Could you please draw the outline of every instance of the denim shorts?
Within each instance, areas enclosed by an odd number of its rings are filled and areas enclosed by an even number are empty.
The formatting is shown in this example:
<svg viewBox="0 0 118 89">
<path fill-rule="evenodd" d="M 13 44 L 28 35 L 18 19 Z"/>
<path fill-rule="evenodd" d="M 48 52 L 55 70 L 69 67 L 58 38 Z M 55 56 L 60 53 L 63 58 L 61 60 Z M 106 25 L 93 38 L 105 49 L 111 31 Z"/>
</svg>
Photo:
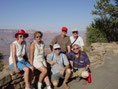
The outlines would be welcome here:
<svg viewBox="0 0 118 89">
<path fill-rule="evenodd" d="M 16 61 L 16 64 L 19 70 L 22 71 L 24 67 L 30 67 L 31 66 L 27 61 L 23 60 L 21 61 Z M 12 64 L 9 66 L 13 69 L 14 69 L 14 65 Z"/>
</svg>

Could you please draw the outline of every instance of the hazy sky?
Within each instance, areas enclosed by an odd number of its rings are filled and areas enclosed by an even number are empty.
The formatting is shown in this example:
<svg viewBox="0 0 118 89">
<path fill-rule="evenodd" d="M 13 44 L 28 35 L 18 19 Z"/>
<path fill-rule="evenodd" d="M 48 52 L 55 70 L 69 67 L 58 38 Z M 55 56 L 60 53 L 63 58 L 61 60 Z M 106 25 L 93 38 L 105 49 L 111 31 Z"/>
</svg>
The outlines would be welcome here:
<svg viewBox="0 0 118 89">
<path fill-rule="evenodd" d="M 86 28 L 91 22 L 95 16 L 94 17 L 91 13 L 91 10 L 94 10 L 94 5 L 96 2 L 96 0 L 0 0 L 0 29 L 18 29 L 22 28 L 26 30 L 29 29 L 39 30 L 44 31 L 56 31 L 60 30 L 63 26 L 66 26 L 70 31 L 74 28 L 78 28 L 80 30 L 85 30 Z"/>
</svg>

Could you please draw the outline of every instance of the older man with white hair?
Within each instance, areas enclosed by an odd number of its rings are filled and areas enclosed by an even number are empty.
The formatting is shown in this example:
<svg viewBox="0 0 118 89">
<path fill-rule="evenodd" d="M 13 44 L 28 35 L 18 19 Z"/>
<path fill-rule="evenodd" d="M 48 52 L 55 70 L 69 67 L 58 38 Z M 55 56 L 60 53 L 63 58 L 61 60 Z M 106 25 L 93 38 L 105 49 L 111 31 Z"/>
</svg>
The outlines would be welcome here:
<svg viewBox="0 0 118 89">
<path fill-rule="evenodd" d="M 81 51 L 84 51 L 84 42 L 82 38 L 82 37 L 79 36 L 78 33 L 79 35 L 78 29 L 73 29 L 72 34 L 72 36 L 70 36 L 71 46 L 71 50 L 72 48 L 72 47 L 74 44 L 78 44 L 81 48 Z"/>
<path fill-rule="evenodd" d="M 80 46 L 79 48 L 78 44 L 74 44 L 72 47 L 73 52 L 68 53 L 68 55 L 67 55 L 71 65 L 72 69 L 73 69 L 77 70 L 73 72 L 73 77 L 80 77 L 87 78 L 89 76 L 88 69 L 90 65 L 90 63 L 89 59 L 87 55 L 84 51 L 79 50 Z"/>
</svg>

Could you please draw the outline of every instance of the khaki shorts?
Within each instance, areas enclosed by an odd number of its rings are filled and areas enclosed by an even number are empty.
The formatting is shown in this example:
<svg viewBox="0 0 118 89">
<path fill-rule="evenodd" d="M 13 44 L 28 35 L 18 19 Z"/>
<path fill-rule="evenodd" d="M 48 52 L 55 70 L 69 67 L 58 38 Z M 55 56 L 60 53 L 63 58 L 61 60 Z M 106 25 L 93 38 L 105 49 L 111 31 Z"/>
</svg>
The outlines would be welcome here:
<svg viewBox="0 0 118 89">
<path fill-rule="evenodd" d="M 83 77 L 81 75 L 84 70 L 85 72 L 84 68 L 78 68 L 80 69 L 76 69 L 75 73 L 72 69 L 73 76 L 76 77 Z"/>
<path fill-rule="evenodd" d="M 45 60 L 41 61 L 35 61 L 33 62 L 33 66 L 37 69 L 38 69 L 42 66 L 47 67 L 46 62 Z"/>
<path fill-rule="evenodd" d="M 59 73 L 53 74 L 51 76 L 51 80 L 52 82 L 56 80 L 59 80 L 60 78 L 64 79 L 64 75 L 62 75 L 58 72 Z"/>
</svg>

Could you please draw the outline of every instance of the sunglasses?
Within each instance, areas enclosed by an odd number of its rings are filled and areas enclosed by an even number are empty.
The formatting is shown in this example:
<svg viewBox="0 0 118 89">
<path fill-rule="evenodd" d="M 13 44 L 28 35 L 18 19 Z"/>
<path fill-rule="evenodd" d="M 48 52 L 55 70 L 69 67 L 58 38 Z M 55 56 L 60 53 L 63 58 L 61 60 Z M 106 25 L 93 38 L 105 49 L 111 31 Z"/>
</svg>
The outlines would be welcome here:
<svg viewBox="0 0 118 89">
<path fill-rule="evenodd" d="M 72 33 L 77 33 L 75 34 L 79 33 L 77 31 L 73 31 Z"/>
<path fill-rule="evenodd" d="M 43 36 L 36 36 L 36 38 L 41 38 Z"/>
<path fill-rule="evenodd" d="M 73 50 L 78 50 L 80 48 L 73 48 Z"/>
<path fill-rule="evenodd" d="M 60 48 L 56 48 L 55 50 L 60 50 Z"/>
<path fill-rule="evenodd" d="M 23 35 L 18 36 L 21 38 L 25 38 L 25 36 Z"/>
</svg>

